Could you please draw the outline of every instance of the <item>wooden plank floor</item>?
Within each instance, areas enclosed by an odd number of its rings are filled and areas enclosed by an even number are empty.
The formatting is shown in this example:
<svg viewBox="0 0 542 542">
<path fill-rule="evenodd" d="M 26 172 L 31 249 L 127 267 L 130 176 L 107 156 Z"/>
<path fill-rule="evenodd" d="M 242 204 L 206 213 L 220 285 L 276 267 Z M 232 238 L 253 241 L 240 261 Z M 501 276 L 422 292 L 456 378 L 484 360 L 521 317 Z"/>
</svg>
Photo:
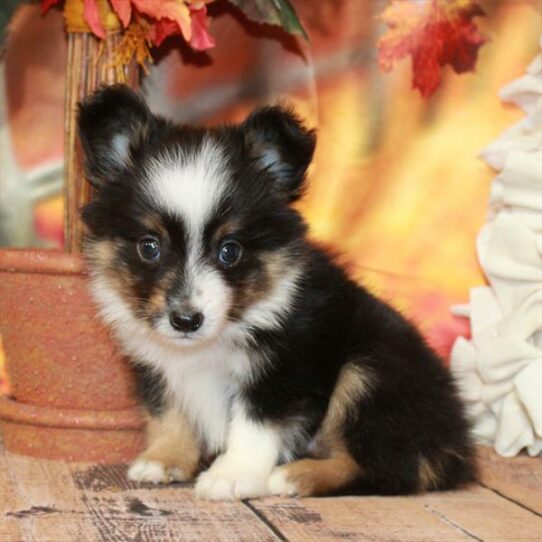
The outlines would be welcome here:
<svg viewBox="0 0 542 542">
<path fill-rule="evenodd" d="M 502 459 L 489 449 L 480 449 L 481 482 L 461 491 L 433 493 L 412 497 L 357 497 L 294 499 L 271 498 L 235 503 L 210 503 L 196 500 L 190 485 L 151 486 L 132 483 L 125 478 L 125 465 L 72 464 L 33 459 L 8 453 L 0 447 L 0 542 L 143 541 L 262 542 L 271 541 L 312 542 L 343 541 L 452 542 L 459 541 L 514 542 L 542 542 L 542 459 L 525 457 Z"/>
</svg>

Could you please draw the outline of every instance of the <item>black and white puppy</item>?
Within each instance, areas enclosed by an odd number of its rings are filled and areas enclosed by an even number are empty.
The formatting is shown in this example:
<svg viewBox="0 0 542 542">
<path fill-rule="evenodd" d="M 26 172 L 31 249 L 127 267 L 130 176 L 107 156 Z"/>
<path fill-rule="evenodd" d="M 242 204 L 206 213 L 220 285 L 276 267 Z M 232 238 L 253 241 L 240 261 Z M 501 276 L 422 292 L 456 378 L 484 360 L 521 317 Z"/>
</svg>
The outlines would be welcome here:
<svg viewBox="0 0 542 542">
<path fill-rule="evenodd" d="M 305 174 L 315 148 L 315 136 L 291 111 L 276 107 L 260 108 L 241 124 L 208 129 L 178 126 L 152 114 L 142 98 L 124 86 L 102 89 L 80 105 L 79 128 L 88 179 L 96 189 L 95 199 L 82 210 L 88 232 L 85 247 L 94 299 L 136 368 L 140 393 L 148 415 L 148 447 L 127 471 L 130 479 L 154 483 L 196 478 L 196 495 L 209 499 L 238 499 L 268 495 L 313 495 L 347 492 L 398 494 L 455 487 L 474 478 L 473 451 L 464 412 L 449 374 L 412 325 L 349 278 L 328 254 L 307 240 L 307 226 L 292 204 L 303 193 Z M 211 467 L 199 473 L 206 458 Z"/>
</svg>

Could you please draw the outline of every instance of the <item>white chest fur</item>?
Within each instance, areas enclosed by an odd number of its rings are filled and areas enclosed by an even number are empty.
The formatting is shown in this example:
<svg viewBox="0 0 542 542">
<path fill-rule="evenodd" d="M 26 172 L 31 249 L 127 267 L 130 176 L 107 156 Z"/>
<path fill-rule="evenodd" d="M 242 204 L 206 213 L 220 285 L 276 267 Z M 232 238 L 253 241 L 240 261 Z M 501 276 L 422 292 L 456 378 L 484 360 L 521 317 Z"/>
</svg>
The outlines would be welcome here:
<svg viewBox="0 0 542 542">
<path fill-rule="evenodd" d="M 249 372 L 250 360 L 245 350 L 218 344 L 195 350 L 180 349 L 162 344 L 149 336 L 134 338 L 132 335 L 128 341 L 122 340 L 125 350 L 137 359 L 144 361 L 147 365 L 157 370 L 166 380 L 169 396 L 177 407 L 185 414 L 204 445 L 210 453 L 218 453 L 224 450 L 228 429 L 232 399 L 236 393 L 241 375 L 245 375 Z"/>
<path fill-rule="evenodd" d="M 175 362 L 161 368 L 167 381 L 170 393 L 174 401 L 188 418 L 210 453 L 217 453 L 224 450 L 230 417 L 231 401 L 237 390 L 237 381 L 231 370 L 231 365 L 238 363 L 245 354 L 240 351 L 218 350 L 214 348 L 191 354 L 182 354 Z"/>
<path fill-rule="evenodd" d="M 242 334 L 242 330 L 233 328 L 220 339 L 211 344 L 192 349 L 181 348 L 157 336 L 147 325 L 133 317 L 129 308 L 119 295 L 98 275 L 93 281 L 92 287 L 94 296 L 100 306 L 102 317 L 113 327 L 123 349 L 132 359 L 155 369 L 166 379 L 169 396 L 188 418 L 203 443 L 210 453 L 221 452 L 224 448 L 229 425 L 231 401 L 236 392 L 238 383 L 250 375 L 255 361 L 250 359 L 246 349 L 233 346 Z"/>
</svg>

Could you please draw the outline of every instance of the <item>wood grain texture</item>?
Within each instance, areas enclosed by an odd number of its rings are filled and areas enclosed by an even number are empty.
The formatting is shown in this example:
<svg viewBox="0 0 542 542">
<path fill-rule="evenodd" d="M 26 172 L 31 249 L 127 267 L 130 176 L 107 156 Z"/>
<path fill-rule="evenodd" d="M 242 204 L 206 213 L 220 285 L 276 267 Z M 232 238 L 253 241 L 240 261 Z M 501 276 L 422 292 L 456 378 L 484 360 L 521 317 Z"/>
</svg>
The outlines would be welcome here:
<svg viewBox="0 0 542 542">
<path fill-rule="evenodd" d="M 445 522 L 469 534 L 473 540 L 492 542 L 533 542 L 542 540 L 542 518 L 485 488 L 478 486 L 474 486 L 468 489 L 456 492 L 429 493 L 418 498 L 426 510 L 441 518 Z"/>
<path fill-rule="evenodd" d="M 461 491 L 428 493 L 421 496 L 388 498 L 378 497 L 349 497 L 326 499 L 306 499 L 295 501 L 280 499 L 269 499 L 253 502 L 254 506 L 292 542 L 333 541 L 344 539 L 364 541 L 391 540 L 399 542 L 405 541 L 450 542 L 454 541 L 525 542 L 542 540 L 542 518 L 528 511 L 482 487 L 474 486 Z"/>
<path fill-rule="evenodd" d="M 405 497 L 390 498 L 374 497 L 342 497 L 340 498 L 312 498 L 295 500 L 275 498 L 252 502 L 254 506 L 292 542 L 334 542 L 340 540 L 371 541 L 402 541 L 433 542 L 438 541 L 459 542 L 472 540 L 468 535 L 441 520 L 413 498 Z"/>
<path fill-rule="evenodd" d="M 534 458 L 524 455 L 512 458 L 505 458 L 498 456 L 490 447 L 479 448 L 481 482 L 488 488 L 542 515 L 542 458 Z"/>
<path fill-rule="evenodd" d="M 542 538 L 542 518 L 537 511 L 542 495 L 539 459 L 521 458 L 506 460 L 487 450 L 479 450 L 483 485 L 475 484 L 460 491 L 431 493 L 410 497 L 356 497 L 289 499 L 271 498 L 247 502 L 213 503 L 196 500 L 191 485 L 155 486 L 131 482 L 126 477 L 126 466 L 67 463 L 33 459 L 5 452 L 0 443 L 0 542 L 138 541 L 267 542 L 334 542 L 346 540 L 384 542 L 539 542 Z"/>
<path fill-rule="evenodd" d="M 2 512 L 0 538 L 2 542 L 9 541 L 66 542 L 70 541 L 125 542 L 129 540 L 150 541 L 273 542 L 281 539 L 243 503 L 211 503 L 196 501 L 191 487 L 178 484 L 170 486 L 156 486 L 135 484 L 126 480 L 126 467 L 122 465 L 69 464 L 61 462 L 32 459 L 3 452 L 0 456 L 1 488 L 0 508 Z"/>
<path fill-rule="evenodd" d="M 0 540 L 4 541 L 4 528 L 8 534 L 18 533 L 18 541 L 46 540 L 92 540 L 94 533 L 92 526 L 88 521 L 81 497 L 74 486 L 71 471 L 66 463 L 32 459 L 4 452 L 0 461 L 0 469 L 5 475 L 2 486 L 0 506 L 4 512 L 0 530 Z"/>
</svg>

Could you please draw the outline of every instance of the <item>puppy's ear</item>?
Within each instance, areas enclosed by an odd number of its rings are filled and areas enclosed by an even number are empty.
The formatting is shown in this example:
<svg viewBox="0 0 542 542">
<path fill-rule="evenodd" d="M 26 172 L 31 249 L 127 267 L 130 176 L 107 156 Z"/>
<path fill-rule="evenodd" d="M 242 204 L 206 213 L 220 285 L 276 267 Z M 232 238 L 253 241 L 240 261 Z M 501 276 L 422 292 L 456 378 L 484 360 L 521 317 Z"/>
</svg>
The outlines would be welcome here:
<svg viewBox="0 0 542 542">
<path fill-rule="evenodd" d="M 145 137 L 153 117 L 144 100 L 127 86 L 123 85 L 115 85 L 99 90 L 79 104 L 78 127 L 78 133 L 83 146 L 85 171 L 87 177 L 90 183 L 97 188 L 116 177 L 126 166 L 130 159 L 131 149 L 136 145 L 141 144 Z"/>
<path fill-rule="evenodd" d="M 245 139 L 253 156 L 261 170 L 270 173 L 273 178 L 275 189 L 290 202 L 299 198 L 301 194 L 306 171 L 312 159 L 316 142 L 316 135 L 314 130 L 307 129 L 299 118 L 289 109 L 277 106 L 257 109 L 245 122 L 242 126 L 245 132 Z"/>
</svg>

